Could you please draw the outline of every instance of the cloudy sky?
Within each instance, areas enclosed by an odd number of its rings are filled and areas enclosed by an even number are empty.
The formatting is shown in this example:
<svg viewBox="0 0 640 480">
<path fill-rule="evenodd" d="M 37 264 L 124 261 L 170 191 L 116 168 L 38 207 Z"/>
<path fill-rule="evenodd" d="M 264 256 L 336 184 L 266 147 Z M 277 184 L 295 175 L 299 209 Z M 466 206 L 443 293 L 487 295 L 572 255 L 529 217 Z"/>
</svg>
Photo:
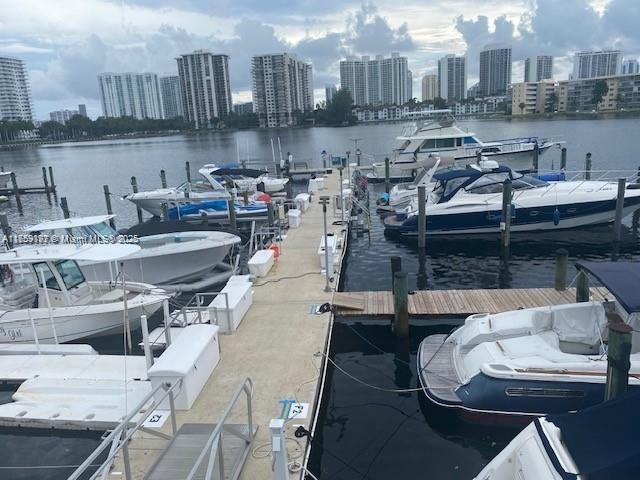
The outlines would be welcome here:
<svg viewBox="0 0 640 480">
<path fill-rule="evenodd" d="M 477 79 L 478 51 L 487 43 L 504 42 L 513 45 L 514 81 L 522 80 L 522 58 L 537 54 L 556 55 L 555 78 L 566 78 L 571 68 L 573 51 L 616 46 L 627 56 L 640 57 L 640 0 L 403 0 L 350 1 L 345 0 L 0 0 L 0 54 L 18 57 L 26 61 L 30 74 L 37 118 L 46 119 L 50 110 L 75 107 L 77 103 L 86 103 L 91 117 L 100 115 L 96 75 L 103 71 L 149 71 L 161 74 L 176 74 L 176 55 L 201 48 L 230 55 L 231 79 L 234 102 L 251 100 L 249 66 L 252 54 L 291 51 L 313 63 L 316 101 L 323 100 L 325 83 L 339 83 L 338 61 L 346 55 L 377 54 L 398 51 L 408 56 L 414 76 L 414 95 L 420 98 L 419 79 L 423 74 L 433 72 L 438 58 L 445 53 L 468 54 L 470 86 Z"/>
</svg>

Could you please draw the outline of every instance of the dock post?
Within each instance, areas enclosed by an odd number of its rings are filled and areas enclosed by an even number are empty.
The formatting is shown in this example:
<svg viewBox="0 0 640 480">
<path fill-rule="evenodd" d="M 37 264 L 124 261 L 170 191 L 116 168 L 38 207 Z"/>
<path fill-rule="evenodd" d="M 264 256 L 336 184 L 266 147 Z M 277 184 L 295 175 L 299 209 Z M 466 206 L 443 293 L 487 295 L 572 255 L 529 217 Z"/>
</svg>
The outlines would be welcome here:
<svg viewBox="0 0 640 480">
<path fill-rule="evenodd" d="M 322 205 L 323 213 L 323 227 L 324 241 L 325 249 L 324 247 L 325 265 L 325 283 L 324 292 L 331 292 L 330 280 L 332 272 L 330 272 L 329 267 L 328 239 L 327 218 L 327 205 L 330 200 L 330 196 L 321 196 L 318 202 Z"/>
<path fill-rule="evenodd" d="M 42 175 L 44 187 L 45 192 L 47 196 L 48 203 L 51 204 L 51 201 L 49 184 L 48 180 L 46 167 L 42 166 Z"/>
<path fill-rule="evenodd" d="M 393 293 L 394 299 L 394 335 L 401 337 L 406 337 L 409 333 L 408 308 L 408 277 L 406 272 L 397 272 L 394 276 L 394 289 Z"/>
<path fill-rule="evenodd" d="M 582 270 L 579 270 L 576 281 L 576 302 L 588 302 L 590 299 L 589 278 L 587 273 Z"/>
<path fill-rule="evenodd" d="M 0 214 L 0 227 L 2 231 L 4 237 L 4 241 L 5 247 L 9 249 L 13 248 L 13 244 L 11 232 L 11 227 L 9 226 L 8 219 L 6 214 Z"/>
<path fill-rule="evenodd" d="M 625 198 L 626 182 L 626 178 L 618 178 L 617 196 L 615 213 L 614 232 L 614 242 L 621 242 L 622 232 L 622 223 L 624 203 Z"/>
<path fill-rule="evenodd" d="M 108 185 L 103 185 L 103 189 L 105 198 L 106 205 L 108 215 L 113 215 L 113 213 L 111 201 L 111 196 Z M 115 230 L 116 229 L 115 222 L 114 218 L 110 218 L 109 221 L 110 226 Z"/>
<path fill-rule="evenodd" d="M 60 200 L 60 206 L 63 212 L 63 217 L 67 220 L 70 216 L 68 205 L 66 197 L 61 197 Z"/>
<path fill-rule="evenodd" d="M 49 166 L 48 168 L 50 181 L 50 185 L 53 192 L 56 193 L 56 186 L 53 174 L 53 170 L 52 166 Z"/>
<path fill-rule="evenodd" d="M 482 154 L 481 150 L 477 150 L 476 155 L 476 164 L 479 165 L 481 163 L 482 159 Z"/>
<path fill-rule="evenodd" d="M 168 209 L 168 205 L 166 202 L 162 202 L 161 206 L 162 218 L 163 221 L 168 221 L 169 219 Z M 179 209 L 179 205 L 177 208 Z"/>
<path fill-rule="evenodd" d="M 592 159 L 592 155 L 589 151 L 586 155 L 585 160 L 585 170 L 584 179 L 586 180 L 590 180 L 591 178 Z"/>
<path fill-rule="evenodd" d="M 630 360 L 632 337 L 632 328 L 622 320 L 622 319 L 616 312 L 607 312 L 608 326 L 608 343 L 607 356 L 608 360 L 606 386 L 605 387 L 605 402 L 625 393 L 627 390 L 630 365 Z"/>
<path fill-rule="evenodd" d="M 384 159 L 385 165 L 385 192 L 388 194 L 390 191 L 390 162 L 388 157 L 385 157 L 385 161 Z"/>
<path fill-rule="evenodd" d="M 395 274 L 401 272 L 402 270 L 402 258 L 398 256 L 392 256 L 391 258 L 390 256 L 391 270 L 391 290 L 393 293 L 394 289 L 395 279 Z"/>
<path fill-rule="evenodd" d="M 139 192 L 138 191 L 137 180 L 135 176 L 131 176 L 131 182 L 132 190 L 134 194 Z M 143 215 L 142 210 L 136 203 L 136 207 L 138 222 L 141 223 L 143 222 Z"/>
<path fill-rule="evenodd" d="M 534 144 L 533 153 L 533 168 L 535 173 L 538 173 L 539 167 L 539 146 L 537 142 L 537 140 Z"/>
<path fill-rule="evenodd" d="M 235 203 L 233 198 L 231 198 L 227 200 L 228 213 L 228 218 L 230 226 L 233 230 L 237 229 L 237 221 L 236 216 Z"/>
<path fill-rule="evenodd" d="M 191 177 L 190 162 L 188 161 L 185 162 L 185 166 L 187 182 L 191 183 Z"/>
<path fill-rule="evenodd" d="M 512 210 L 511 196 L 512 188 L 512 182 L 508 177 L 503 184 L 502 214 L 501 225 L 500 225 L 502 232 L 501 240 L 502 247 L 509 247 L 510 243 L 510 234 Z"/>
<path fill-rule="evenodd" d="M 271 440 L 270 444 L 273 451 L 273 474 L 270 478 L 274 480 L 287 480 L 289 477 L 289 462 L 286 441 L 286 434 L 285 419 L 270 419 L 269 428 Z"/>
<path fill-rule="evenodd" d="M 163 168 L 160 172 L 160 175 L 162 188 L 167 188 L 166 174 L 164 169 Z"/>
<path fill-rule="evenodd" d="M 275 214 L 273 202 L 268 202 L 267 207 L 268 224 L 271 228 L 274 225 L 275 221 Z"/>
<path fill-rule="evenodd" d="M 357 165 L 358 167 L 361 166 L 361 151 L 360 149 L 356 149 L 356 153 Z"/>
<path fill-rule="evenodd" d="M 147 316 L 143 314 L 140 318 L 141 318 L 141 327 L 143 339 L 143 346 L 147 368 L 148 369 L 152 367 L 154 362 L 149 341 L 149 330 L 148 325 Z"/>
<path fill-rule="evenodd" d="M 11 180 L 13 192 L 14 196 L 16 200 L 16 204 L 18 209 L 19 214 L 22 215 L 23 211 L 23 208 L 21 200 L 19 188 L 17 183 L 17 179 L 15 173 L 11 171 Z"/>
<path fill-rule="evenodd" d="M 425 185 L 419 185 L 418 188 L 418 250 L 424 250 L 426 246 L 426 189 Z"/>
<path fill-rule="evenodd" d="M 560 166 L 561 170 L 566 170 L 567 158 L 567 149 L 566 147 L 562 147 L 561 152 L 561 164 Z"/>
<path fill-rule="evenodd" d="M 246 189 L 243 193 L 243 201 L 245 206 L 247 206 L 249 203 L 249 193 Z"/>
<path fill-rule="evenodd" d="M 560 248 L 556 253 L 555 283 L 555 290 L 560 291 L 566 290 L 566 280 L 568 264 L 568 252 L 565 248 Z"/>
</svg>

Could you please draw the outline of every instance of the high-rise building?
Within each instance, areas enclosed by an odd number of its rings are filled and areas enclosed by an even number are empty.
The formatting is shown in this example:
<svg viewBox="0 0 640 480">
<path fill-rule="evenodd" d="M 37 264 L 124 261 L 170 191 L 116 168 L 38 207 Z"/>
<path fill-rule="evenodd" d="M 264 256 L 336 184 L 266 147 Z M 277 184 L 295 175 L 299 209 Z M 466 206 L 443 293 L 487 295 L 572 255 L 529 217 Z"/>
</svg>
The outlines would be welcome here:
<svg viewBox="0 0 640 480">
<path fill-rule="evenodd" d="M 88 118 L 88 116 L 86 106 L 85 104 L 79 104 L 78 107 L 78 111 L 79 115 L 84 116 L 82 117 Z"/>
<path fill-rule="evenodd" d="M 407 57 L 401 57 L 399 53 L 392 53 L 391 58 L 384 58 L 381 54 L 372 60 L 367 55 L 360 58 L 350 57 L 340 62 L 341 89 L 350 90 L 355 106 L 376 105 L 404 105 L 411 97 L 412 91 Z"/>
<path fill-rule="evenodd" d="M 276 54 L 257 55 L 252 58 L 251 70 L 252 76 L 252 90 L 254 110 L 258 115 L 260 127 L 282 127 L 297 124 L 297 112 L 313 111 L 313 92 L 312 65 L 301 61 L 294 54 L 286 53 Z"/>
<path fill-rule="evenodd" d="M 622 70 L 621 72 L 623 75 L 636 74 L 640 73 L 640 65 L 637 59 L 633 58 L 634 59 L 625 59 L 622 63 Z"/>
<path fill-rule="evenodd" d="M 327 103 L 331 102 L 333 98 L 333 97 L 337 91 L 336 86 L 333 84 L 326 84 L 325 87 L 325 99 Z"/>
<path fill-rule="evenodd" d="M 253 102 L 246 102 L 244 103 L 234 104 L 233 106 L 233 110 L 235 114 L 240 115 L 244 115 L 253 113 Z"/>
<path fill-rule="evenodd" d="M 597 77 L 618 75 L 621 70 L 621 63 L 622 59 L 620 50 L 604 50 L 602 51 L 576 52 L 574 61 L 573 78 L 574 80 Z"/>
<path fill-rule="evenodd" d="M 476 99 L 474 98 L 478 97 L 479 83 L 476 83 L 467 89 L 467 98 Z"/>
<path fill-rule="evenodd" d="M 522 82 L 513 84 L 512 97 L 512 115 L 527 115 L 529 114 L 551 112 L 558 108 L 557 85 L 553 80 L 546 79 L 538 82 Z"/>
<path fill-rule="evenodd" d="M 197 50 L 192 53 L 182 55 L 176 59 L 178 67 L 184 116 L 187 121 L 194 123 L 196 128 L 202 128 L 212 126 L 215 120 L 222 118 L 229 114 L 232 108 L 232 101 L 229 77 L 229 56 L 222 54 L 213 54 L 206 50 Z"/>
<path fill-rule="evenodd" d="M 534 58 L 526 58 L 524 66 L 524 82 L 537 82 L 553 78 L 553 56 L 543 55 L 539 55 Z"/>
<path fill-rule="evenodd" d="M 438 61 L 438 96 L 450 103 L 467 98 L 467 82 L 466 59 L 464 56 L 458 56 L 450 54 L 443 57 Z"/>
<path fill-rule="evenodd" d="M 407 70 L 407 100 L 409 100 L 413 99 L 413 79 L 412 72 L 411 70 Z"/>
<path fill-rule="evenodd" d="M 163 110 L 163 118 L 168 119 L 180 117 L 184 116 L 181 91 L 180 86 L 180 81 L 178 76 L 167 76 L 159 78 L 161 95 Z"/>
<path fill-rule="evenodd" d="M 49 113 L 50 120 L 60 123 L 64 125 L 74 116 L 80 114 L 78 110 L 73 110 L 66 109 L 62 110 L 53 111 Z"/>
<path fill-rule="evenodd" d="M 438 76 L 434 74 L 430 74 L 428 75 L 424 75 L 422 79 L 422 101 L 433 101 L 438 95 Z"/>
<path fill-rule="evenodd" d="M 511 47 L 500 45 L 487 45 L 480 53 L 479 84 L 478 95 L 483 97 L 505 95 L 511 82 L 511 76 L 512 64 L 511 60 L 512 52 Z"/>
<path fill-rule="evenodd" d="M 0 56 L 0 120 L 17 121 L 31 121 L 33 118 L 32 101 L 29 78 L 23 61 L 15 58 Z"/>
<path fill-rule="evenodd" d="M 162 106 L 157 74 L 151 73 L 103 73 L 98 76 L 99 90 L 103 114 L 106 117 L 121 117 L 130 116 L 139 119 L 149 118 L 156 119 L 162 119 Z"/>
</svg>

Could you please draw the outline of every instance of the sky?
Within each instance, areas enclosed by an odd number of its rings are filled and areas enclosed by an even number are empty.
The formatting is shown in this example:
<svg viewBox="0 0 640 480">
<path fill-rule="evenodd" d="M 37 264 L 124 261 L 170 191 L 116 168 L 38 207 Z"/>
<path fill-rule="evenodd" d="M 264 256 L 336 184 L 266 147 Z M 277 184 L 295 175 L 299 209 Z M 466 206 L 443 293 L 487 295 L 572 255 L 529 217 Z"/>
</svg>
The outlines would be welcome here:
<svg viewBox="0 0 640 480">
<path fill-rule="evenodd" d="M 438 58 L 449 53 L 468 55 L 468 87 L 477 81 L 479 51 L 488 43 L 507 43 L 513 47 L 513 82 L 522 81 L 524 58 L 538 54 L 555 55 L 555 79 L 567 79 L 575 51 L 615 47 L 621 49 L 625 57 L 640 57 L 640 0 L 403 0 L 374 0 L 368 1 L 332 0 L 0 0 L 0 55 L 18 57 L 25 61 L 29 71 L 37 119 L 47 119 L 50 110 L 78 107 L 77 103 L 86 103 L 90 117 L 101 115 L 97 82 L 97 73 L 133 71 L 177 75 L 175 56 L 201 48 L 230 55 L 230 76 L 234 102 L 251 101 L 250 57 L 260 53 L 292 52 L 313 64 L 315 101 L 323 101 L 325 83 L 339 84 L 339 61 L 347 55 L 387 55 L 396 51 L 408 57 L 414 80 L 413 93 L 420 100 L 420 80 L 423 74 L 435 72 Z"/>
</svg>

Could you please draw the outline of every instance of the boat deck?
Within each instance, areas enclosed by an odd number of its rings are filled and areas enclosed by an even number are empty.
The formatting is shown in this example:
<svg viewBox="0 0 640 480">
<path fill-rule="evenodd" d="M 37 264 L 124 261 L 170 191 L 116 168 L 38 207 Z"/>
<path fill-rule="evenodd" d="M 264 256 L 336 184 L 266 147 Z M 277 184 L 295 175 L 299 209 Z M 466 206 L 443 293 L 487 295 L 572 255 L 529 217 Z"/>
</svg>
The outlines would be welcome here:
<svg viewBox="0 0 640 480">
<path fill-rule="evenodd" d="M 409 314 L 414 316 L 437 317 L 460 317 L 480 313 L 489 313 L 493 314 L 518 309 L 539 307 L 572 303 L 576 301 L 576 292 L 574 288 L 559 291 L 552 288 L 526 288 L 524 289 L 484 289 L 415 291 L 409 295 Z M 347 315 L 389 316 L 394 314 L 393 294 L 388 291 L 370 291 L 368 292 L 335 292 L 332 303 L 338 315 Z M 612 299 L 612 295 L 604 287 L 591 287 L 591 294 L 594 300 Z"/>
</svg>

